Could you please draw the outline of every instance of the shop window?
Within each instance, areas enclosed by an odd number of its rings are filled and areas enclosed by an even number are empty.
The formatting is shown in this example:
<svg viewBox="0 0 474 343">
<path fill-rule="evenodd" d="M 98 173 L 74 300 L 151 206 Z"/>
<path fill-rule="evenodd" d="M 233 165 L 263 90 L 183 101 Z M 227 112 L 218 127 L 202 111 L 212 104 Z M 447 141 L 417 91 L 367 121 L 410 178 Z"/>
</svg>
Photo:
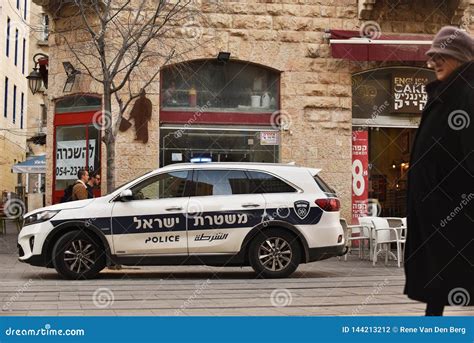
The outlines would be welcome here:
<svg viewBox="0 0 474 343">
<path fill-rule="evenodd" d="M 198 196 L 223 195 L 227 195 L 246 194 L 250 193 L 249 188 L 249 181 L 244 171 L 242 170 L 197 170 L 197 176 L 194 178 L 195 182 L 195 195 Z"/>
<path fill-rule="evenodd" d="M 427 101 L 426 84 L 434 80 L 435 76 L 432 70 L 422 68 L 406 67 L 388 67 L 379 69 L 366 71 L 353 75 L 352 80 L 352 104 L 353 124 L 363 126 L 406 126 L 414 127 L 418 126 L 421 117 L 421 113 Z"/>
<path fill-rule="evenodd" d="M 56 128 L 56 161 L 55 190 L 62 190 L 77 180 L 77 175 L 80 170 L 87 169 L 92 172 L 100 167 L 99 156 L 100 158 L 100 132 L 92 125 L 77 125 L 73 126 L 61 126 Z"/>
<path fill-rule="evenodd" d="M 253 193 L 283 193 L 296 192 L 296 189 L 289 185 L 285 182 L 278 178 L 269 174 L 261 172 L 249 171 L 249 175 L 251 180 L 250 186 Z"/>
<path fill-rule="evenodd" d="M 177 172 L 173 172 L 160 174 L 154 177 L 149 178 L 138 185 L 132 188 L 133 198 L 137 200 L 162 199 L 167 198 L 181 197 L 185 196 L 185 186 L 188 175 L 188 171 L 181 171 Z"/>
<path fill-rule="evenodd" d="M 160 165 L 162 166 L 174 163 L 189 162 L 196 158 L 203 158 L 213 162 L 257 162 L 274 163 L 279 161 L 279 131 L 257 130 L 233 130 L 202 128 L 195 127 L 192 129 L 179 129 L 164 128 L 160 130 L 161 142 L 161 152 Z"/>
<path fill-rule="evenodd" d="M 231 61 L 225 64 L 212 60 L 200 60 L 187 62 L 165 68 L 162 73 L 161 106 L 161 111 L 190 111 L 195 112 L 197 107 L 206 112 L 253 112 L 257 113 L 272 112 L 278 109 L 280 72 L 265 67 L 238 61 Z"/>
</svg>

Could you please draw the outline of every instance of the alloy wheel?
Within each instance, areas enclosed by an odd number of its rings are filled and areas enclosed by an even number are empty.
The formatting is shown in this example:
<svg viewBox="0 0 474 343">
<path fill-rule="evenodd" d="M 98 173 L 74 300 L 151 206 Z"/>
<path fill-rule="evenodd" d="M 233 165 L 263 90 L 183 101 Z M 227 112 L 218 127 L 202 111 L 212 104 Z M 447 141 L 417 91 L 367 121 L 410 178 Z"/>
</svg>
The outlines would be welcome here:
<svg viewBox="0 0 474 343">
<path fill-rule="evenodd" d="M 95 250 L 92 244 L 88 242 L 81 239 L 76 239 L 78 240 L 73 240 L 64 252 L 64 261 L 69 270 L 75 273 L 80 274 L 86 271 L 90 270 L 95 263 Z"/>
<path fill-rule="evenodd" d="M 265 269 L 272 271 L 280 271 L 286 268 L 290 264 L 292 257 L 292 252 L 291 245 L 284 239 L 280 237 L 272 237 L 263 241 L 259 247 L 258 256 L 260 262 Z"/>
</svg>

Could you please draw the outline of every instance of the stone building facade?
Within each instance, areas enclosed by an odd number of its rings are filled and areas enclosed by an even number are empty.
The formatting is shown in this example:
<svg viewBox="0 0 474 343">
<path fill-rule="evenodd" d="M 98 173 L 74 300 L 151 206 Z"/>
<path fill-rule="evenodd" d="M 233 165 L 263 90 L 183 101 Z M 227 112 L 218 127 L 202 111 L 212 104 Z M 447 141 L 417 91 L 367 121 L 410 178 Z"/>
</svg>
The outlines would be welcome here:
<svg viewBox="0 0 474 343">
<path fill-rule="evenodd" d="M 16 192 L 18 196 L 24 196 L 29 193 L 28 184 L 33 189 L 38 180 L 38 176 L 30 184 L 27 174 L 14 172 L 13 166 L 24 161 L 30 157 L 46 153 L 45 140 L 39 145 L 37 140 L 28 140 L 38 134 L 41 109 L 44 104 L 43 94 L 31 95 L 26 77 L 32 69 L 33 57 L 37 52 L 47 52 L 47 44 L 39 45 L 42 31 L 42 8 L 28 0 L 22 0 L 14 2 L 1 2 L 0 7 L 0 22 L 2 28 L 0 38 L 1 53 L 0 58 L 0 116 L 0 191 L 4 197 L 0 201 L 6 202 L 7 194 Z M 36 187 L 35 193 L 39 199 L 28 207 L 32 209 L 43 206 L 43 197 L 40 187 Z M 27 208 L 30 200 L 35 196 L 31 196 L 26 203 Z"/>
<path fill-rule="evenodd" d="M 361 32 L 369 25 L 375 25 L 382 35 L 408 35 L 415 40 L 416 36 L 431 37 L 444 25 L 458 25 L 472 32 L 473 26 L 474 2 L 452 0 L 441 3 L 436 1 L 342 0 L 320 1 L 316 0 L 234 1 L 202 1 L 194 3 L 202 14 L 202 18 L 194 19 L 178 30 L 170 31 L 171 39 L 186 44 L 191 40 L 202 42 L 178 61 L 214 60 L 219 52 L 230 52 L 230 60 L 264 68 L 276 73 L 278 80 L 278 98 L 275 106 L 280 118 L 277 124 L 271 122 L 275 117 L 268 116 L 270 121 L 260 130 L 272 132 L 275 127 L 280 134 L 276 162 L 289 162 L 323 169 L 321 174 L 341 197 L 343 217 L 351 217 L 353 141 L 353 75 L 376 68 L 389 67 L 407 67 L 424 68 L 425 62 L 417 60 L 353 60 L 334 55 L 330 42 L 331 29 Z M 117 139 L 116 178 L 118 185 L 163 164 L 163 129 L 168 123 L 162 120 L 168 113 L 161 109 L 165 88 L 160 88 L 160 82 L 155 82 L 146 91 L 153 105 L 152 118 L 148 125 L 149 137 L 147 144 L 136 140 L 133 129 L 119 134 Z M 69 94 L 63 91 L 66 76 L 62 65 L 62 61 L 75 61 L 64 47 L 64 42 L 56 36 L 54 27 L 63 24 L 67 19 L 59 15 L 53 20 L 49 50 L 49 105 L 47 134 L 47 202 L 54 202 L 55 158 L 57 101 L 71 95 L 85 94 L 101 96 L 100 86 L 81 74 Z M 180 120 L 169 126 L 174 128 L 185 125 L 187 129 L 199 123 Z M 56 6 L 54 1 L 34 0 L 50 11 Z M 103 157 L 100 161 L 103 179 L 108 164 Z M 229 129 L 234 123 L 218 122 L 216 127 Z M 239 127 L 252 125 L 244 122 Z M 106 156 L 103 146 L 101 156 Z M 175 162 L 184 157 L 177 156 Z"/>
</svg>

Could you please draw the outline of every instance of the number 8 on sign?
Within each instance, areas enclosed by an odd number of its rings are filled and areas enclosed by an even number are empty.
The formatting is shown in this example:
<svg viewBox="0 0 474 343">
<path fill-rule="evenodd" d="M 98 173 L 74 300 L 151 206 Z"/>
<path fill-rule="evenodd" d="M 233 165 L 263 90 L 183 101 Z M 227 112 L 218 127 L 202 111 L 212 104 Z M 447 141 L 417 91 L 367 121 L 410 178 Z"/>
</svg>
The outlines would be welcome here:
<svg viewBox="0 0 474 343">
<path fill-rule="evenodd" d="M 364 193 L 365 187 L 365 182 L 363 172 L 364 174 L 362 161 L 359 159 L 355 159 L 352 164 L 353 186 L 353 191 L 356 196 L 360 196 Z"/>
</svg>

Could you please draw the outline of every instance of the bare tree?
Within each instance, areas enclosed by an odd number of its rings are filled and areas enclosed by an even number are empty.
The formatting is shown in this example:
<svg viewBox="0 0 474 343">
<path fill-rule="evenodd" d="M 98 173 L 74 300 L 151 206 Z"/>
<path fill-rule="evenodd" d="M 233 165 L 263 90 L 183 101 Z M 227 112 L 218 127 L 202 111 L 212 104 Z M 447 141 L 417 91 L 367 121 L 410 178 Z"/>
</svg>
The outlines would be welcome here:
<svg viewBox="0 0 474 343">
<path fill-rule="evenodd" d="M 57 24 L 52 35 L 57 35 L 61 44 L 66 47 L 67 53 L 73 57 L 81 72 L 99 84 L 102 92 L 102 121 L 103 135 L 102 139 L 106 146 L 107 166 L 107 193 L 115 187 L 115 146 L 118 130 L 123 117 L 132 101 L 138 97 L 141 89 L 145 89 L 155 82 L 162 66 L 173 60 L 179 59 L 198 44 L 201 27 L 199 13 L 191 0 L 62 0 L 62 6 L 56 6 Z M 173 39 L 180 32 L 192 39 Z M 113 108 L 113 104 L 117 104 L 117 108 Z"/>
</svg>

